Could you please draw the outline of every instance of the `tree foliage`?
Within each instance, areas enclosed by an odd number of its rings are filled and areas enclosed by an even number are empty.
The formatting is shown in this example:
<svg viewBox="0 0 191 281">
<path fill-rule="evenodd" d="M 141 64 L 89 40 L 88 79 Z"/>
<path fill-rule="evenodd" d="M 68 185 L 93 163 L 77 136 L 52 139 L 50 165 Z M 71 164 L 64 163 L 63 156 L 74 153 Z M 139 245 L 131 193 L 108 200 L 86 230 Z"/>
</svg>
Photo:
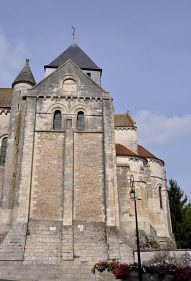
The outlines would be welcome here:
<svg viewBox="0 0 191 281">
<path fill-rule="evenodd" d="M 169 179 L 169 188 L 168 192 L 169 196 L 169 202 L 171 215 L 172 227 L 176 242 L 178 248 L 184 248 L 182 249 L 191 248 L 191 204 L 188 202 L 187 197 L 182 190 L 175 180 L 171 179 L 170 181 Z"/>
</svg>

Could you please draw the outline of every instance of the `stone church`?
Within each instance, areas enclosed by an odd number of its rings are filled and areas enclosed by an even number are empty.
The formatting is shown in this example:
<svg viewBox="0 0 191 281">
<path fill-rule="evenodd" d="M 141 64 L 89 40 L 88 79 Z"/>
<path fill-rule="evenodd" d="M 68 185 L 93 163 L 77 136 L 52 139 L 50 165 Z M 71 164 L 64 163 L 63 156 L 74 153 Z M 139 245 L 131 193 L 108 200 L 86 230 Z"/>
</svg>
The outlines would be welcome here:
<svg viewBox="0 0 191 281">
<path fill-rule="evenodd" d="M 74 43 L 50 63 L 44 66 L 45 78 L 37 84 L 30 68 L 28 59 L 21 71 L 13 82 L 12 88 L 0 88 L 0 261 L 18 261 L 23 264 L 62 264 L 67 263 L 92 265 L 99 260 L 112 259 L 116 258 L 128 262 L 133 262 L 133 252 L 136 248 L 134 203 L 130 198 L 130 175 L 134 176 L 137 199 L 137 208 L 141 249 L 169 249 L 175 246 L 171 225 L 168 201 L 167 184 L 163 161 L 137 143 L 137 130 L 136 123 L 129 114 L 114 114 L 114 110 L 111 95 L 102 88 L 101 83 L 102 69 L 98 67 L 78 45 Z"/>
</svg>

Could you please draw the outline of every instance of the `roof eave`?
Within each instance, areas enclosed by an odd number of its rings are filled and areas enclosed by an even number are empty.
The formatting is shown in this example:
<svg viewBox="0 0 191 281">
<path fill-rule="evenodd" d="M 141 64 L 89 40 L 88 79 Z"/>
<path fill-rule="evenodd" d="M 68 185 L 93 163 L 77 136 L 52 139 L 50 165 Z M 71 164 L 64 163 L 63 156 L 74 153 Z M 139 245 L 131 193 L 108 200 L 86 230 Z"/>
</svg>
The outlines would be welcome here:
<svg viewBox="0 0 191 281">
<path fill-rule="evenodd" d="M 19 80 L 21 81 L 16 81 L 12 83 L 12 88 L 17 84 L 23 83 L 31 85 L 32 87 L 36 85 L 35 83 L 29 81 Z"/>
<path fill-rule="evenodd" d="M 92 68 L 88 68 L 80 67 L 79 65 L 80 69 L 85 70 L 98 71 L 102 73 L 102 69 L 100 68 L 96 69 Z M 47 68 L 55 68 L 53 69 L 58 68 L 61 66 L 54 66 L 50 65 L 52 66 L 48 65 L 46 65 L 44 66 L 44 70 Z"/>
<path fill-rule="evenodd" d="M 123 126 L 125 125 L 116 125 L 113 127 L 118 128 L 136 128 L 136 126 L 132 125 L 126 126 L 128 125 Z"/>
<path fill-rule="evenodd" d="M 147 158 L 136 155 L 126 155 L 118 154 L 116 156 L 123 157 L 127 157 L 131 158 L 129 157 L 133 158 L 132 157 L 137 159 L 141 159 L 145 161 L 147 164 L 148 162 Z"/>
<path fill-rule="evenodd" d="M 165 163 L 163 160 L 156 157 L 147 157 L 147 159 L 151 159 L 156 160 L 162 162 L 162 163 L 164 167 Z"/>
</svg>

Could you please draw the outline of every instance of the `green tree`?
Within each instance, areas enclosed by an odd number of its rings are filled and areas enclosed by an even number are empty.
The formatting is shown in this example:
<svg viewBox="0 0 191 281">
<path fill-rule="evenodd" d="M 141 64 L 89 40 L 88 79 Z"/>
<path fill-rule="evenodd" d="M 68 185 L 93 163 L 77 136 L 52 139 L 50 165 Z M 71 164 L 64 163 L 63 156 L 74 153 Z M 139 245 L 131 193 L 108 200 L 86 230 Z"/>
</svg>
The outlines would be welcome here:
<svg viewBox="0 0 191 281">
<path fill-rule="evenodd" d="M 168 192 L 169 196 L 169 201 L 171 216 L 172 223 L 172 227 L 176 242 L 178 248 L 191 248 L 191 204 L 187 202 L 187 197 L 182 190 L 175 180 L 171 179 L 169 181 L 169 188 Z"/>
</svg>

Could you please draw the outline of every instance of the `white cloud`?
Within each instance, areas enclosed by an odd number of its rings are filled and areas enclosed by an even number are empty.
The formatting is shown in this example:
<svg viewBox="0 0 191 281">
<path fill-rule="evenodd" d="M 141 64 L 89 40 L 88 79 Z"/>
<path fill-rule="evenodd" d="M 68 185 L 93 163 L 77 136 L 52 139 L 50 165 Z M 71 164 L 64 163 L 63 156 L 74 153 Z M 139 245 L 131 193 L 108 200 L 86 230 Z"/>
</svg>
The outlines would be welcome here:
<svg viewBox="0 0 191 281">
<path fill-rule="evenodd" d="M 137 111 L 135 118 L 138 128 L 138 134 L 139 142 L 145 145 L 161 144 L 165 144 L 173 141 L 173 139 L 176 139 L 187 135 L 191 135 L 191 114 L 189 114 L 182 116 L 175 116 L 171 117 L 161 114 L 157 114 L 147 111 L 139 111 L 138 113 Z"/>
<path fill-rule="evenodd" d="M 1 30 L 0 31 L 0 81 L 0 87 L 7 86 L 11 86 L 12 83 L 15 78 L 15 77 L 21 69 L 24 64 L 27 52 L 26 48 L 22 42 L 17 42 L 14 46 L 9 43 L 9 41 Z"/>
</svg>

